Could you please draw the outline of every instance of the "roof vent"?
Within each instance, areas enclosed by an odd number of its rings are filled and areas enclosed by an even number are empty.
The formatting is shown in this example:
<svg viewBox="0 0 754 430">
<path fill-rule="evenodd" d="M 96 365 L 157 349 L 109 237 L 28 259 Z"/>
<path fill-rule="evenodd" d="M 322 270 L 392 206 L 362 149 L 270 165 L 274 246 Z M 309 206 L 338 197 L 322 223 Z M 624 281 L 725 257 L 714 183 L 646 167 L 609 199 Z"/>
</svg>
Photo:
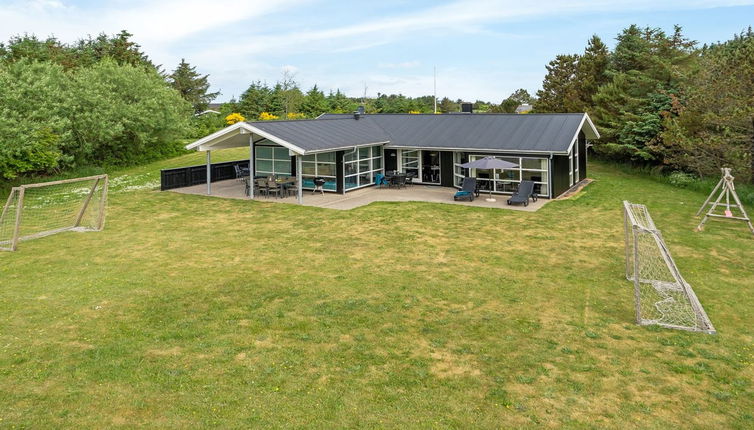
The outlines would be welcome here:
<svg viewBox="0 0 754 430">
<path fill-rule="evenodd" d="M 473 113 L 473 105 L 472 103 L 464 102 L 465 103 L 461 103 L 461 112 L 464 113 L 469 113 L 469 114 Z"/>
<path fill-rule="evenodd" d="M 354 119 L 357 120 L 361 117 L 360 116 L 364 114 L 365 112 L 364 106 L 359 106 L 355 112 L 354 113 Z"/>
</svg>

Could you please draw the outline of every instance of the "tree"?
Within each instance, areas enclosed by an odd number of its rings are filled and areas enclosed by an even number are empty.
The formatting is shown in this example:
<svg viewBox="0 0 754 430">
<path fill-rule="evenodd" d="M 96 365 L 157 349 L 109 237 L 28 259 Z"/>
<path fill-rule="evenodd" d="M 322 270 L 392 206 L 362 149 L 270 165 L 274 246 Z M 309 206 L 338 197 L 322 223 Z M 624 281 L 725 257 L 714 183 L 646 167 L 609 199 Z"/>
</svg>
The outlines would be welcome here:
<svg viewBox="0 0 754 430">
<path fill-rule="evenodd" d="M 272 108 L 270 112 L 278 113 L 285 117 L 290 113 L 297 112 L 300 105 L 303 99 L 303 95 L 295 79 L 295 74 L 286 69 L 283 71 L 281 79 L 274 87 L 272 100 L 273 104 Z"/>
<path fill-rule="evenodd" d="M 537 100 L 534 106 L 534 110 L 538 112 L 567 112 L 572 111 L 572 107 L 576 98 L 576 93 L 575 82 L 579 55 L 557 55 L 555 59 L 546 66 L 547 74 L 544 79 L 542 89 L 537 92 Z"/>
<path fill-rule="evenodd" d="M 493 112 L 502 113 L 515 113 L 517 107 L 522 104 L 528 104 L 533 103 L 534 99 L 529 93 L 526 89 L 521 88 L 515 91 L 507 98 L 502 101 L 500 105 L 494 106 L 492 109 Z"/>
<path fill-rule="evenodd" d="M 104 60 L 93 66 L 82 69 L 75 73 L 70 84 L 69 104 L 66 108 L 71 122 L 71 138 L 64 142 L 64 152 L 73 156 L 78 164 L 133 164 L 177 153 L 180 148 L 179 139 L 186 135 L 192 107 L 174 90 L 165 84 L 163 77 L 155 71 L 132 65 L 120 65 L 112 60 Z"/>
<path fill-rule="evenodd" d="M 24 59 L 48 62 L 61 65 L 67 70 L 91 66 L 107 58 L 112 60 L 121 65 L 128 65 L 144 67 L 161 72 L 158 66 L 154 65 L 140 49 L 139 45 L 131 41 L 132 34 L 124 30 L 112 37 L 102 33 L 95 38 L 80 39 L 72 44 L 64 44 L 52 36 L 42 41 L 33 35 L 16 36 L 11 38 L 7 44 L 0 44 L 0 62 L 13 62 Z"/>
<path fill-rule="evenodd" d="M 328 111 L 328 104 L 324 94 L 315 84 L 306 94 L 300 108 L 302 113 L 308 117 L 314 118 Z"/>
<path fill-rule="evenodd" d="M 329 111 L 333 113 L 349 113 L 354 111 L 358 104 L 350 100 L 339 90 L 338 88 L 334 94 L 331 90 L 326 98 L 329 105 Z"/>
<path fill-rule="evenodd" d="M 684 103 L 676 102 L 677 115 L 665 117 L 665 130 L 656 150 L 664 155 L 663 162 L 680 169 L 691 171 L 701 176 L 709 175 L 718 176 L 720 167 L 733 167 L 737 177 L 754 184 L 754 78 L 754 34 L 751 29 L 726 42 L 701 49 L 698 64 L 690 69 L 686 78 L 686 97 Z"/>
<path fill-rule="evenodd" d="M 443 97 L 438 104 L 438 111 L 442 113 L 458 112 L 459 108 L 459 104 L 455 103 L 448 98 L 447 97 Z"/>
<path fill-rule="evenodd" d="M 251 83 L 245 92 L 241 96 L 238 103 L 238 111 L 246 117 L 249 118 L 256 118 L 263 112 L 268 112 L 270 111 L 269 107 L 271 103 L 272 95 L 272 91 L 267 85 L 267 84 L 260 81 L 256 81 Z"/>
<path fill-rule="evenodd" d="M 673 35 L 669 36 L 659 28 L 640 28 L 633 25 L 621 31 L 611 62 L 609 73 L 612 78 L 609 83 L 601 86 L 593 97 L 594 107 L 594 118 L 604 137 L 595 146 L 595 150 L 606 156 L 624 160 L 628 159 L 656 163 L 663 157 L 655 149 L 662 146 L 663 118 L 676 113 L 670 110 L 674 98 L 682 98 L 682 85 L 679 70 L 688 66 L 693 59 L 695 43 L 683 37 L 681 27 L 675 26 Z"/>
<path fill-rule="evenodd" d="M 182 59 L 178 66 L 168 78 L 170 85 L 180 93 L 183 98 L 193 106 L 194 112 L 198 113 L 206 110 L 209 103 L 221 93 L 217 92 L 208 93 L 209 86 L 208 75 L 202 76 L 196 72 L 196 68 L 192 66 L 183 59 Z"/>
<path fill-rule="evenodd" d="M 608 48 L 597 35 L 593 35 L 590 39 L 584 52 L 580 57 L 577 66 L 574 81 L 574 90 L 576 98 L 573 102 L 573 107 L 576 112 L 588 112 L 592 111 L 593 103 L 593 97 L 601 86 L 609 82 L 608 68 L 610 60 L 610 54 Z"/>
<path fill-rule="evenodd" d="M 68 99 L 67 77 L 61 65 L 21 59 L 12 63 L 0 64 L 0 178 L 13 178 L 26 173 L 52 171 L 69 160 L 61 151 L 61 140 L 70 136 L 70 123 L 66 117 Z"/>
</svg>

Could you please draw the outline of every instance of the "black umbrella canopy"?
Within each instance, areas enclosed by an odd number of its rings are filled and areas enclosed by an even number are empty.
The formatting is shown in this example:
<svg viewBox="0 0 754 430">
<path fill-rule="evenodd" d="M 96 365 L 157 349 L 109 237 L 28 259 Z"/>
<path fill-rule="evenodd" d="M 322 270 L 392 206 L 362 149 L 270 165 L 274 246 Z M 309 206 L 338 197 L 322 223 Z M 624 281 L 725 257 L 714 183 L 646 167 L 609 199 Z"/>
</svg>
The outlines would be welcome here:
<svg viewBox="0 0 754 430">
<path fill-rule="evenodd" d="M 484 169 L 508 169 L 518 167 L 517 164 L 498 159 L 491 156 L 488 156 L 480 159 L 459 165 L 463 168 Z"/>
</svg>

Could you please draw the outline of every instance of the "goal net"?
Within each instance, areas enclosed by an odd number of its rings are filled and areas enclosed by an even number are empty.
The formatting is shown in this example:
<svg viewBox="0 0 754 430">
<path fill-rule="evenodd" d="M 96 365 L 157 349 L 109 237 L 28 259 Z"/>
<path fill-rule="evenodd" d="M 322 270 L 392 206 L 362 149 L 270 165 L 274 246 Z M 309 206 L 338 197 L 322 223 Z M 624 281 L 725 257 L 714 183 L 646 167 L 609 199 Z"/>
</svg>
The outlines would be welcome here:
<svg viewBox="0 0 754 430">
<path fill-rule="evenodd" d="M 661 235 L 645 206 L 624 201 L 625 250 L 626 254 L 626 278 L 634 283 L 635 309 L 637 323 L 641 325 L 658 325 L 662 327 L 703 332 L 712 334 L 716 331 L 691 287 L 682 277 Z"/>
<path fill-rule="evenodd" d="M 18 242 L 46 236 L 65 231 L 99 231 L 104 227 L 108 180 L 107 174 L 89 177 L 25 185 L 13 188 L 4 205 L 0 214 L 0 250 L 12 251 L 16 250 Z"/>
</svg>

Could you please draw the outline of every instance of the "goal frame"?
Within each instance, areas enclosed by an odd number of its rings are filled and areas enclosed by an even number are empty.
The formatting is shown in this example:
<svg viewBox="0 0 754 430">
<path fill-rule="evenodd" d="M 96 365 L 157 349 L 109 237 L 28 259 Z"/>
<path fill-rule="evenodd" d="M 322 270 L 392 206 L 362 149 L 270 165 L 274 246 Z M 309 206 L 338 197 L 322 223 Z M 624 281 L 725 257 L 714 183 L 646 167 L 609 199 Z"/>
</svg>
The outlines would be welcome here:
<svg viewBox="0 0 754 430">
<path fill-rule="evenodd" d="M 0 215 L 0 221 L 10 214 L 8 210 L 17 194 L 17 200 L 15 211 L 15 222 L 12 229 L 13 233 L 10 242 L 10 247 L 5 248 L 0 245 L 0 250 L 9 251 L 16 251 L 20 241 L 35 239 L 66 231 L 79 229 L 84 215 L 90 204 L 93 197 L 101 183 L 102 190 L 99 200 L 99 209 L 95 226 L 85 231 L 100 231 L 104 229 L 109 178 L 107 174 L 39 183 L 27 184 L 12 188 L 7 200 Z M 21 229 L 24 211 L 24 199 L 27 189 L 40 188 L 85 181 L 94 181 L 79 210 L 72 226 L 54 229 L 21 236 Z"/>
<path fill-rule="evenodd" d="M 625 250 L 626 256 L 626 279 L 634 283 L 634 293 L 636 324 L 641 325 L 655 325 L 667 328 L 712 334 L 716 334 L 716 330 L 691 287 L 682 276 L 673 259 L 660 231 L 656 227 L 646 206 L 623 201 Z M 641 269 L 642 256 L 639 251 L 639 237 L 643 234 L 649 235 L 655 243 L 660 255 L 675 283 L 685 296 L 694 314 L 698 324 L 694 327 L 672 324 L 644 318 L 642 314 L 642 303 L 641 284 L 651 284 L 659 280 L 643 279 Z M 641 211 L 641 220 L 636 215 L 634 209 Z"/>
</svg>

